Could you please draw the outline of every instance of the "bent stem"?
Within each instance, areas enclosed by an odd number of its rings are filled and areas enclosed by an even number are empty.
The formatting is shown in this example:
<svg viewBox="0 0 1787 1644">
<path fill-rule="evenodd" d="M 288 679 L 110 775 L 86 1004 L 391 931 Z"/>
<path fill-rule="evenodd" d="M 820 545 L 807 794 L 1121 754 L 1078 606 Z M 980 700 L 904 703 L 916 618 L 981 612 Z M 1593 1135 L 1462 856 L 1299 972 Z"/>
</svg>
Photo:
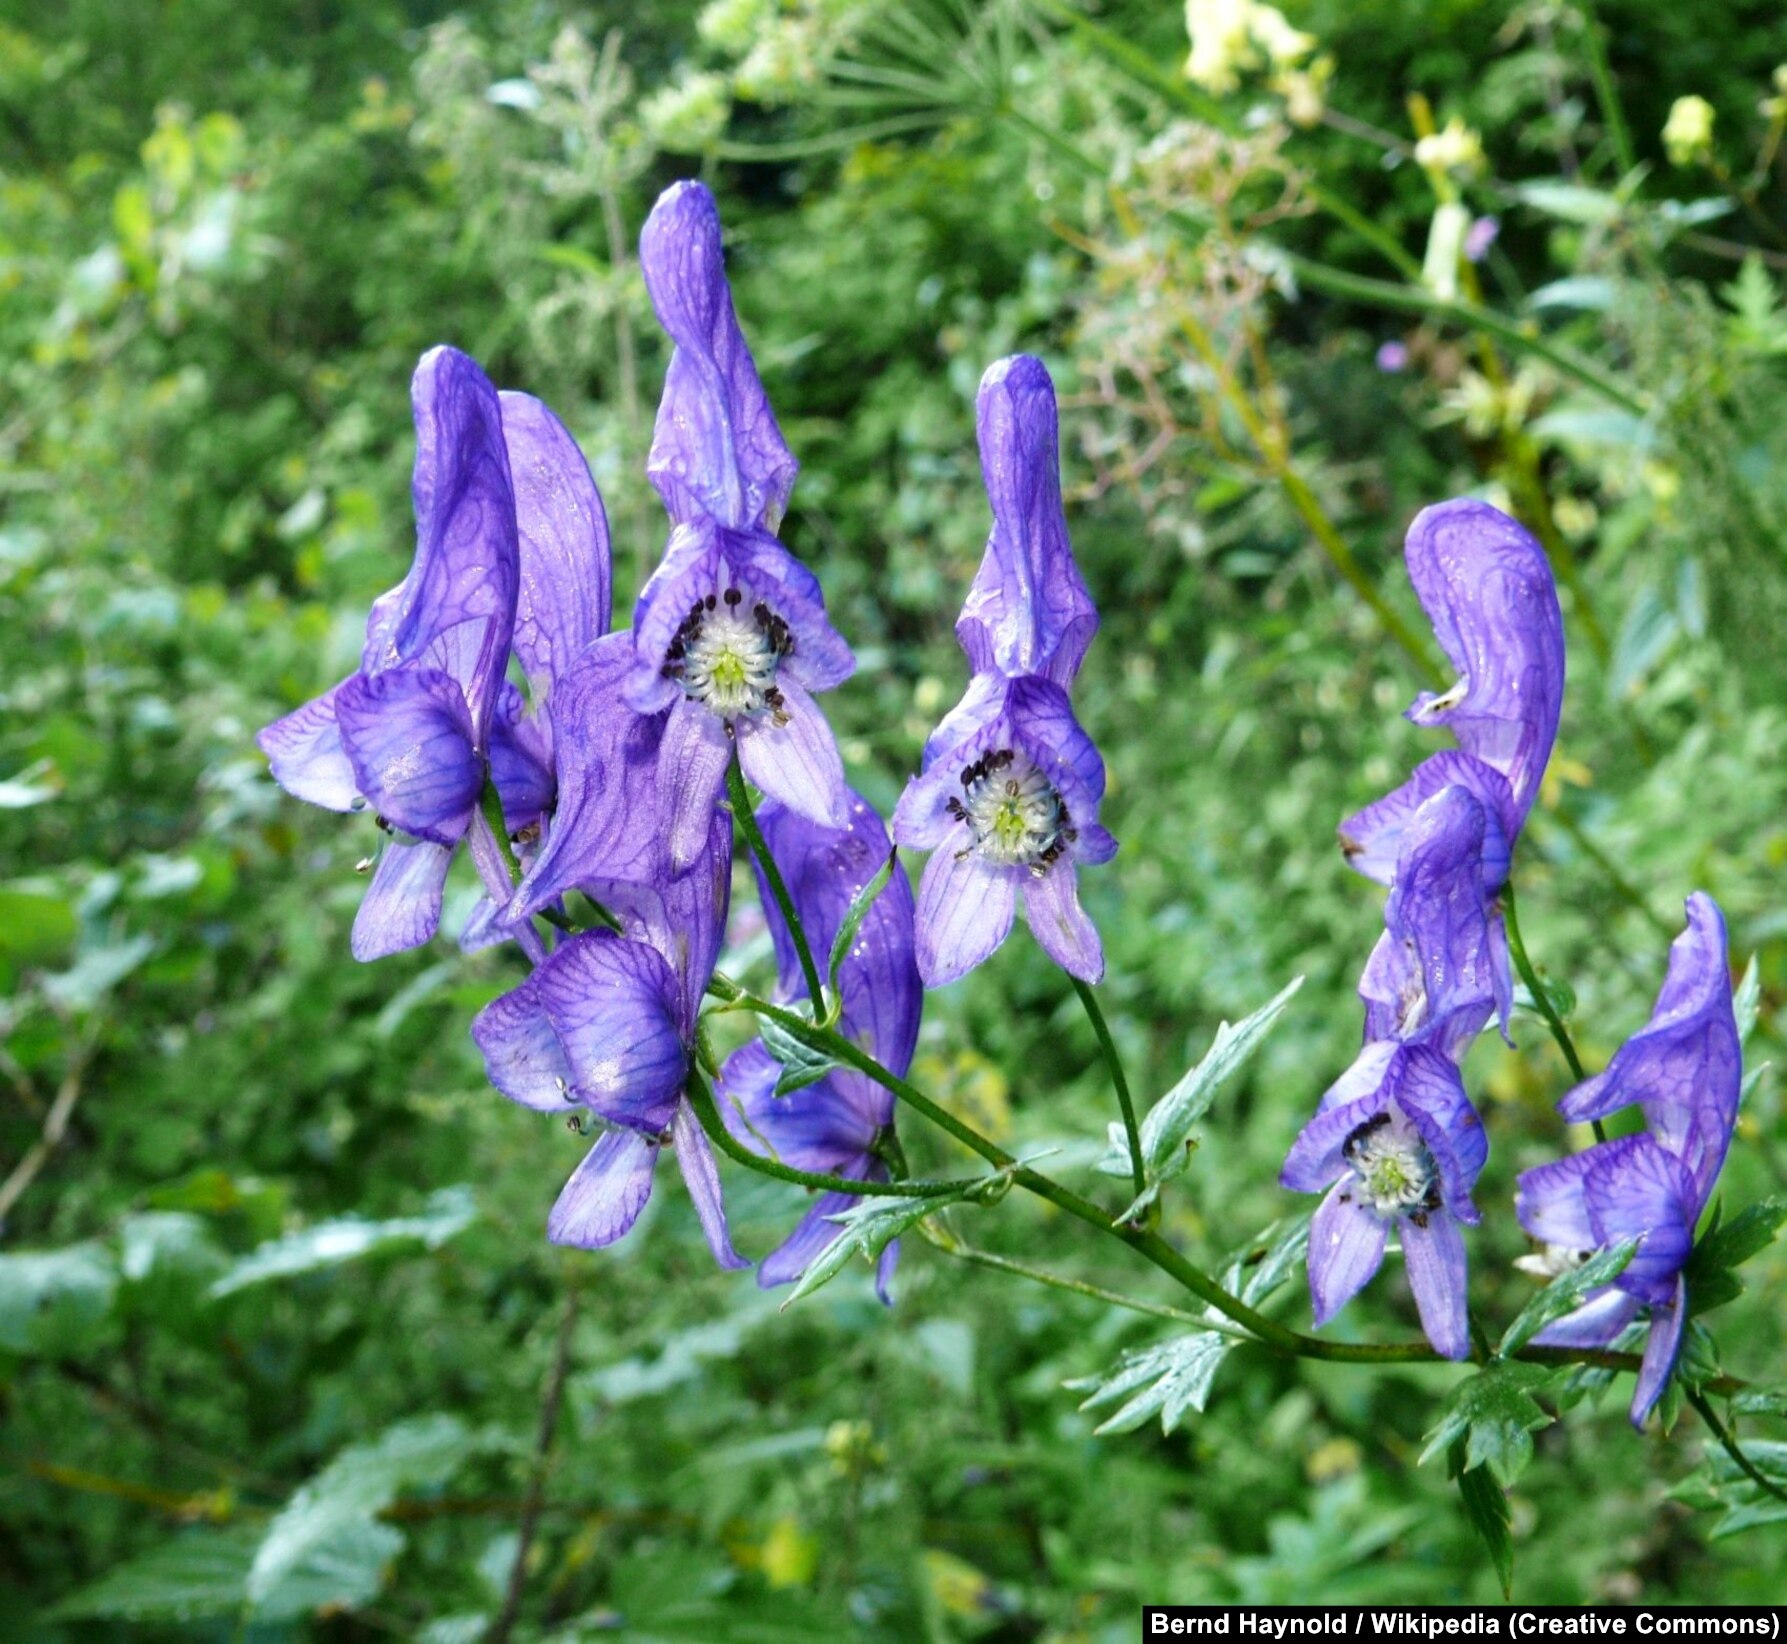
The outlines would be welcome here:
<svg viewBox="0 0 1787 1644">
<path fill-rule="evenodd" d="M 779 911 L 792 937 L 816 1019 L 824 1017 L 825 1007 L 822 984 L 802 925 L 789 893 L 757 822 L 739 761 L 735 750 L 727 770 L 727 791 L 734 815 L 761 869 Z"/>
<path fill-rule="evenodd" d="M 1500 893 L 1510 951 L 1516 968 L 1567 1063 L 1576 1083 L 1583 1083 L 1587 1075 L 1569 1033 L 1539 978 L 1526 950 L 1519 927 L 1514 889 L 1511 877 Z M 1606 1140 L 1604 1128 L 1599 1120 L 1592 1120 L 1591 1127 L 1598 1143 Z"/>
<path fill-rule="evenodd" d="M 1127 1078 L 1116 1046 L 1091 986 L 1075 975 L 1070 979 L 1084 1006 L 1102 1050 L 1121 1112 L 1131 1161 L 1131 1172 L 1135 1195 L 1139 1198 L 1147 1189 L 1138 1127 Z"/>
<path fill-rule="evenodd" d="M 1787 1492 L 1764 1475 L 1743 1450 L 1735 1436 L 1722 1422 L 1701 1389 L 1683 1386 L 1684 1396 L 1706 1424 L 1718 1442 L 1732 1460 L 1749 1479 L 1768 1494 L 1782 1501 L 1787 1501 Z"/>
</svg>

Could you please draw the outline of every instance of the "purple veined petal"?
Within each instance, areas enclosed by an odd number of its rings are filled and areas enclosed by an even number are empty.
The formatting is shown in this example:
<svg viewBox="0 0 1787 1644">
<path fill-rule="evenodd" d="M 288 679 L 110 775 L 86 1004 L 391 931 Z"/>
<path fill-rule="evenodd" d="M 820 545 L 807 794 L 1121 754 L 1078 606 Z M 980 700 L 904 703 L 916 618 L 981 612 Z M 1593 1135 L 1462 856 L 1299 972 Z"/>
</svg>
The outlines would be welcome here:
<svg viewBox="0 0 1787 1644">
<path fill-rule="evenodd" d="M 1110 832 L 1097 822 L 1076 823 L 1079 836 L 1072 850 L 1073 859 L 1081 865 L 1094 866 L 1110 862 L 1118 852 L 1118 842 Z"/>
<path fill-rule="evenodd" d="M 1014 736 L 1058 790 L 1076 825 L 1096 821 L 1105 786 L 1104 763 L 1092 739 L 1079 725 L 1065 691 L 1055 683 L 1031 675 L 1011 681 L 1006 709 Z"/>
<path fill-rule="evenodd" d="M 1400 1046 L 1394 1041 L 1366 1042 L 1352 1064 L 1323 1095 L 1317 1110 L 1324 1114 L 1383 1089 Z"/>
<path fill-rule="evenodd" d="M 1606 1348 L 1615 1341 L 1636 1316 L 1641 1305 L 1636 1298 L 1610 1286 L 1592 1294 L 1585 1304 L 1544 1328 L 1533 1339 L 1537 1345 L 1585 1348 Z"/>
<path fill-rule="evenodd" d="M 516 938 L 515 930 L 505 917 L 505 906 L 500 906 L 486 895 L 479 899 L 466 919 L 456 939 L 461 952 L 469 954 L 485 951 Z"/>
<path fill-rule="evenodd" d="M 552 1243 L 586 1249 L 605 1248 L 622 1238 L 635 1224 L 649 1198 L 660 1143 L 629 1129 L 614 1129 L 602 1134 L 567 1182 L 550 1212 L 547 1231 Z"/>
<path fill-rule="evenodd" d="M 1687 1315 L 1685 1282 L 1678 1276 L 1670 1303 L 1652 1308 L 1649 1333 L 1629 1413 L 1633 1427 L 1641 1429 L 1662 1395 L 1679 1356 Z"/>
<path fill-rule="evenodd" d="M 1620 1138 L 1590 1150 L 1594 1156 L 1585 1175 L 1584 1194 L 1597 1246 L 1607 1246 L 1635 1236 L 1640 1242 L 1634 1255 L 1614 1282 L 1621 1289 L 1654 1306 L 1665 1302 L 1690 1253 L 1698 1207 L 1693 1204 L 1693 1183 L 1685 1167 L 1648 1134 Z"/>
<path fill-rule="evenodd" d="M 410 835 L 448 846 L 462 836 L 476 806 L 483 779 L 483 768 L 473 745 L 471 720 L 456 682 L 438 670 L 403 668 L 373 676 L 354 675 L 339 688 L 335 703 L 343 740 L 360 792 L 379 814 Z"/>
<path fill-rule="evenodd" d="M 640 263 L 655 311 L 674 344 L 646 471 L 675 522 L 703 512 L 727 526 L 776 528 L 799 468 L 784 442 L 736 318 L 724 270 L 719 214 L 707 187 L 692 180 L 677 183 L 661 195 L 641 232 Z"/>
<path fill-rule="evenodd" d="M 999 673 L 978 673 L 972 677 L 962 698 L 943 718 L 927 740 L 920 769 L 929 774 L 940 760 L 946 760 L 953 750 L 966 747 L 982 735 L 1004 711 L 1010 682 Z"/>
<path fill-rule="evenodd" d="M 1555 741 L 1565 680 L 1564 635 L 1554 579 L 1542 546 L 1514 520 L 1485 503 L 1464 497 L 1425 509 L 1411 524 L 1404 547 L 1410 575 L 1437 637 L 1461 678 L 1444 694 L 1422 693 L 1408 713 L 1413 722 L 1449 728 L 1463 749 L 1507 776 L 1516 806 L 1515 834 L 1535 797 Z"/>
<path fill-rule="evenodd" d="M 1641 1106 L 1651 1132 L 1665 1150 L 1682 1161 L 1693 1183 L 1692 1220 L 1709 1200 L 1735 1128 L 1743 1069 L 1732 998 L 1725 922 L 1714 900 L 1698 891 L 1687 899 L 1687 926 L 1672 944 L 1667 977 L 1648 1025 L 1624 1044 L 1601 1075 L 1578 1086 L 1558 1103 L 1558 1112 L 1573 1123 L 1602 1118 L 1634 1102 Z"/>
<path fill-rule="evenodd" d="M 680 1029 L 676 979 L 664 959 L 650 946 L 606 933 L 585 932 L 566 941 L 536 971 L 532 984 L 559 1040 L 575 1092 L 605 1119 L 659 1133 L 669 1127 L 687 1070 L 688 1054 Z"/>
<path fill-rule="evenodd" d="M 1586 1178 L 1603 1143 L 1593 1149 L 1521 1172 L 1516 1183 L 1516 1214 L 1521 1226 L 1534 1239 L 1572 1251 L 1585 1252 L 1594 1250 L 1599 1242 L 1591 1219 L 1586 1194 Z"/>
<path fill-rule="evenodd" d="M 335 706 L 339 685 L 257 732 L 256 743 L 268 758 L 274 778 L 285 791 L 302 801 L 340 812 L 352 810 L 359 799 L 358 783 L 341 739 Z"/>
<path fill-rule="evenodd" d="M 458 350 L 437 346 L 421 358 L 411 384 L 418 445 L 413 480 L 417 541 L 415 558 L 403 585 L 374 604 L 361 669 L 373 675 L 420 659 L 453 631 L 453 674 L 470 712 L 475 747 L 483 748 L 490 713 L 507 664 L 515 615 L 519 569 L 515 505 L 498 395 L 476 362 Z"/>
<path fill-rule="evenodd" d="M 909 778 L 893 812 L 892 831 L 896 843 L 904 849 L 935 850 L 961 830 L 949 807 L 949 802 L 961 794 L 957 762 L 953 757 L 931 767 L 919 776 Z"/>
<path fill-rule="evenodd" d="M 1299 1192 L 1323 1192 L 1349 1171 L 1343 1148 L 1357 1128 L 1387 1111 L 1389 1097 L 1375 1086 L 1346 1103 L 1319 1111 L 1299 1132 L 1280 1171 L 1280 1186 Z"/>
<path fill-rule="evenodd" d="M 901 1241 L 895 1238 L 884 1248 L 876 1266 L 875 1286 L 878 1298 L 884 1306 L 892 1307 L 893 1303 L 892 1284 L 899 1258 Z"/>
<path fill-rule="evenodd" d="M 848 824 L 850 795 L 834 735 L 821 710 L 805 690 L 789 679 L 780 684 L 784 706 L 777 716 L 742 719 L 735 726 L 740 764 L 746 778 L 771 799 L 808 818 L 837 829 Z"/>
<path fill-rule="evenodd" d="M 1438 1211 L 1419 1223 L 1409 1216 L 1401 1219 L 1400 1236 L 1408 1277 L 1425 1334 L 1437 1353 L 1451 1360 L 1465 1359 L 1470 1353 L 1467 1262 L 1462 1232 L 1451 1216 Z"/>
<path fill-rule="evenodd" d="M 748 1267 L 752 1264 L 739 1255 L 732 1246 L 721 1194 L 721 1186 L 716 1162 L 709 1142 L 686 1102 L 678 1103 L 673 1125 L 673 1137 L 677 1160 L 711 1251 L 720 1268 L 736 1270 Z"/>
<path fill-rule="evenodd" d="M 960 978 L 990 956 L 1009 935 L 1015 914 L 1017 869 L 989 867 L 967 851 L 967 828 L 959 826 L 931 856 L 922 878 L 916 911 L 917 963 L 926 987 L 939 987 Z"/>
<path fill-rule="evenodd" d="M 787 1240 L 764 1258 L 759 1267 L 758 1284 L 766 1289 L 797 1281 L 817 1257 L 845 1232 L 838 1223 L 829 1219 L 851 1209 L 861 1202 L 860 1196 L 836 1192 L 824 1192 L 817 1197 Z"/>
<path fill-rule="evenodd" d="M 543 1001 L 536 971 L 524 983 L 485 1006 L 472 1020 L 471 1035 L 483 1057 L 488 1078 L 499 1092 L 521 1105 L 542 1112 L 568 1112 L 576 1100 L 572 1072 Z"/>
<path fill-rule="evenodd" d="M 1508 873 L 1511 845 L 1523 814 L 1515 804 L 1506 777 L 1470 755 L 1450 749 L 1424 760 L 1400 788 L 1341 822 L 1338 832 L 1343 857 L 1354 870 L 1385 886 L 1393 884 L 1403 831 L 1422 806 L 1447 786 L 1460 786 L 1475 796 L 1486 810 L 1486 823 L 1483 850 L 1483 870 L 1487 894 L 1498 892 Z"/>
<path fill-rule="evenodd" d="M 1386 1224 L 1355 1201 L 1345 1180 L 1332 1187 L 1312 1219 L 1308 1251 L 1308 1268 L 1316 1326 L 1324 1326 L 1370 1281 L 1382 1264 L 1386 1243 Z"/>
<path fill-rule="evenodd" d="M 1059 859 L 1040 875 L 1027 875 L 1021 883 L 1026 916 L 1035 937 L 1048 956 L 1072 976 L 1094 985 L 1104 977 L 1104 957 L 1098 932 L 1079 903 L 1075 867 L 1067 859 Z"/>
<path fill-rule="evenodd" d="M 734 747 L 723 722 L 693 700 L 683 700 L 670 710 L 659 754 L 658 772 L 667 819 L 671 871 L 680 873 L 689 867 L 704 849 L 726 780 L 726 772 Z"/>
<path fill-rule="evenodd" d="M 1488 1145 L 1482 1122 L 1466 1095 L 1458 1068 L 1449 1058 L 1428 1047 L 1411 1045 L 1398 1056 L 1393 1098 L 1415 1127 L 1437 1167 L 1447 1212 L 1459 1221 L 1474 1225 L 1480 1218 L 1469 1197 L 1487 1157 Z"/>
<path fill-rule="evenodd" d="M 781 1070 L 757 1040 L 728 1057 L 716 1095 L 730 1130 L 755 1152 L 768 1154 L 792 1168 L 821 1173 L 844 1173 L 844 1165 L 865 1155 L 874 1138 L 880 1122 L 840 1096 L 832 1076 L 779 1098 L 772 1093 Z"/>
<path fill-rule="evenodd" d="M 602 500 L 581 449 L 560 420 L 538 399 L 514 391 L 499 394 L 500 413 L 515 498 L 519 551 L 519 580 L 512 644 L 537 701 L 549 700 L 551 687 L 592 642 L 607 632 L 611 619 L 611 563 L 609 531 Z"/>
<path fill-rule="evenodd" d="M 706 842 L 691 866 L 681 874 L 664 876 L 651 885 L 598 881 L 597 896 L 617 915 L 626 933 L 652 946 L 664 958 L 676 980 L 681 1024 L 685 1037 L 692 1036 L 705 988 L 712 976 L 723 937 L 729 907 L 732 860 L 731 820 L 725 813 L 714 814 Z"/>
<path fill-rule="evenodd" d="M 454 849 L 432 843 L 402 844 L 391 842 L 385 846 L 359 908 L 352 930 L 351 950 L 356 960 L 368 962 L 419 946 L 432 939 L 439 927 L 444 885 Z"/>
<path fill-rule="evenodd" d="M 994 363 L 983 376 L 976 404 L 981 463 L 995 524 L 957 627 L 957 636 L 976 673 L 1040 674 L 1064 686 L 1072 681 L 1097 629 L 1098 615 L 1072 553 L 1060 491 L 1058 426 L 1054 387 L 1045 366 L 1035 357 L 1019 355 Z"/>
<path fill-rule="evenodd" d="M 527 712 L 520 692 L 505 680 L 492 717 L 489 736 L 489 771 L 499 793 L 506 827 L 512 834 L 539 820 L 552 810 L 556 795 L 552 745 L 547 719 Z"/>
</svg>

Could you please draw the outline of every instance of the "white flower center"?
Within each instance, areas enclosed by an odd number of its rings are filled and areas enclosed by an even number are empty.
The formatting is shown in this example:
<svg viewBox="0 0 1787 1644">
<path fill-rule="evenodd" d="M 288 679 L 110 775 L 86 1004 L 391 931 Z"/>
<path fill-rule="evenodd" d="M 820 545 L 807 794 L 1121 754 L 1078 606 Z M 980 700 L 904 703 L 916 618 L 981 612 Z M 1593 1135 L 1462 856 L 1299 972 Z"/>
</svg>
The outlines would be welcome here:
<svg viewBox="0 0 1787 1644">
<path fill-rule="evenodd" d="M 680 684 L 685 694 L 726 720 L 767 711 L 780 723 L 787 722 L 783 699 L 775 683 L 780 664 L 794 650 L 794 638 L 785 621 L 760 600 L 745 610 L 743 591 L 731 587 L 719 595 L 709 595 L 693 607 L 669 645 L 663 672 Z"/>
<path fill-rule="evenodd" d="M 1021 866 L 1040 876 L 1078 835 L 1058 791 L 1028 758 L 1008 748 L 987 753 L 961 771 L 962 795 L 948 799 L 949 813 L 967 826 L 971 841 L 961 854 L 973 854 L 993 867 Z"/>
<path fill-rule="evenodd" d="M 1423 1226 L 1429 1213 L 1441 1206 L 1437 1169 L 1431 1154 L 1416 1134 L 1384 1112 L 1361 1124 L 1346 1139 L 1342 1150 L 1356 1177 L 1355 1193 L 1378 1215 L 1385 1218 L 1406 1214 Z"/>
<path fill-rule="evenodd" d="M 1408 963 L 1407 972 L 1399 988 L 1397 1004 L 1397 1036 L 1407 1039 L 1420 1027 L 1426 1015 L 1427 999 L 1424 974 L 1417 949 L 1412 939 L 1408 939 L 1405 944 Z"/>
<path fill-rule="evenodd" d="M 1593 1252 L 1547 1243 L 1538 1251 L 1516 1258 L 1513 1265 L 1518 1269 L 1547 1282 L 1573 1271 L 1585 1263 Z"/>
</svg>

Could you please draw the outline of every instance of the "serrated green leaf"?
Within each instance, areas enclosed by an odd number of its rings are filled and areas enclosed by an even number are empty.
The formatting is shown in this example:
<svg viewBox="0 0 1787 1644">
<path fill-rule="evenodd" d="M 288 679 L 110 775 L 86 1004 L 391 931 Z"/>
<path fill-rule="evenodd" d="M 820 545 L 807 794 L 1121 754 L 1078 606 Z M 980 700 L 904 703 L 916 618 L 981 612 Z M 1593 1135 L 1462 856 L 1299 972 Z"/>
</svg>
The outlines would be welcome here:
<svg viewBox="0 0 1787 1644">
<path fill-rule="evenodd" d="M 1760 1004 L 1760 976 L 1757 956 L 1753 954 L 1733 995 L 1733 1010 L 1740 1044 L 1746 1042 L 1754 1029 L 1758 1017 Z"/>
<path fill-rule="evenodd" d="M 1735 1396 L 1732 1402 L 1732 1409 L 1736 1414 L 1787 1416 L 1787 1383 L 1778 1383 L 1767 1386 L 1752 1387 Z"/>
<path fill-rule="evenodd" d="M 1637 1247 L 1637 1239 L 1629 1239 L 1602 1251 L 1580 1266 L 1554 1280 L 1529 1301 L 1503 1335 L 1497 1351 L 1502 1356 L 1511 1356 L 1547 1326 L 1575 1310 L 1589 1292 L 1607 1285 L 1626 1267 Z"/>
<path fill-rule="evenodd" d="M 778 1097 L 787 1096 L 826 1077 L 838 1064 L 826 1053 L 812 1047 L 771 1019 L 759 1018 L 759 1035 L 765 1048 L 781 1069 L 773 1094 Z"/>
<path fill-rule="evenodd" d="M 182 1533 L 113 1568 L 103 1576 L 63 1599 L 47 1614 L 50 1620 L 108 1619 L 145 1623 L 188 1623 L 202 1618 L 233 1615 L 243 1606 L 247 1574 L 261 1537 L 260 1526 L 244 1523 L 218 1531 L 196 1530 Z"/>
<path fill-rule="evenodd" d="M 1772 1197 L 1754 1203 L 1729 1221 L 1716 1226 L 1700 1239 L 1685 1270 L 1690 1294 L 1698 1284 L 1705 1284 L 1714 1273 L 1739 1267 L 1771 1244 L 1787 1218 L 1787 1197 Z"/>
<path fill-rule="evenodd" d="M 1495 1569 L 1505 1600 L 1512 1599 L 1513 1553 L 1510 1511 L 1505 1492 L 1488 1467 L 1467 1467 L 1467 1447 L 1461 1439 L 1448 1448 L 1448 1469 L 1457 1482 L 1467 1518 L 1480 1537 Z"/>
<path fill-rule="evenodd" d="M 1556 1372 L 1544 1366 L 1498 1359 L 1459 1384 L 1449 1395 L 1439 1421 L 1427 1435 L 1420 1461 L 1425 1462 L 1459 1442 L 1465 1443 L 1465 1469 L 1488 1466 L 1502 1485 L 1510 1486 L 1531 1460 L 1533 1447 L 1531 1434 L 1553 1420 L 1532 1395 L 1552 1380 Z"/>
<path fill-rule="evenodd" d="M 897 862 L 897 850 L 890 850 L 886 861 L 873 877 L 861 887 L 848 907 L 831 946 L 828 964 L 828 983 L 834 999 L 839 996 L 839 979 L 841 968 L 855 942 L 863 921 L 872 906 L 891 881 Z"/>
<path fill-rule="evenodd" d="M 418 1244 L 432 1250 L 464 1230 L 476 1219 L 476 1206 L 470 1187 L 463 1184 L 434 1192 L 419 1216 L 376 1221 L 358 1217 L 337 1218 L 264 1243 L 233 1264 L 208 1290 L 210 1297 L 221 1298 L 256 1284 L 328 1268 L 406 1244 Z"/>
<path fill-rule="evenodd" d="M 933 1211 L 968 1196 L 964 1193 L 916 1198 L 879 1198 L 866 1200 L 832 1219 L 840 1224 L 842 1232 L 807 1268 L 784 1304 L 784 1308 L 814 1292 L 840 1273 L 853 1255 L 860 1255 L 873 1264 L 889 1243 Z"/>
<path fill-rule="evenodd" d="M 112 1310 L 119 1275 L 110 1252 L 91 1242 L 49 1251 L 0 1254 L 0 1350 L 56 1356 L 80 1352 L 97 1338 Z"/>
<path fill-rule="evenodd" d="M 1221 1023 L 1206 1055 L 1165 1095 L 1154 1104 L 1139 1127 L 1144 1166 L 1150 1182 L 1159 1182 L 1184 1170 L 1187 1160 L 1186 1146 L 1191 1127 L 1206 1113 L 1221 1086 L 1257 1049 L 1303 983 L 1300 976 L 1264 1006 L 1237 1024 Z M 1100 1161 L 1097 1169 L 1119 1177 L 1132 1175 L 1126 1142 L 1113 1134 L 1113 1153 Z"/>
</svg>

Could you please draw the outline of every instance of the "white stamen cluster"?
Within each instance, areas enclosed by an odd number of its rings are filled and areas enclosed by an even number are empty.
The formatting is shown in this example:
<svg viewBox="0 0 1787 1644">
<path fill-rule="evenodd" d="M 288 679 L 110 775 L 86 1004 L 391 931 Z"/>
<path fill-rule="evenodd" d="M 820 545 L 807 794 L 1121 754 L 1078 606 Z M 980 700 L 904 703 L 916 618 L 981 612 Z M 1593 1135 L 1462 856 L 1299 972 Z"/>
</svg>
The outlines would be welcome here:
<svg viewBox="0 0 1787 1644">
<path fill-rule="evenodd" d="M 988 752 L 960 772 L 963 795 L 948 800 L 949 813 L 968 828 L 970 842 L 959 855 L 973 854 L 993 867 L 1023 867 L 1040 877 L 1078 836 L 1065 805 L 1055 787 L 1029 759 L 1011 748 Z"/>
<path fill-rule="evenodd" d="M 743 593 L 736 586 L 719 595 L 710 594 L 692 608 L 667 649 L 663 673 L 679 683 L 686 695 L 726 720 L 768 711 L 779 725 L 787 720 L 783 699 L 775 683 L 780 664 L 794 650 L 794 638 L 785 621 L 760 600 L 745 611 Z"/>
<path fill-rule="evenodd" d="M 1351 1132 L 1341 1149 L 1356 1178 L 1349 1191 L 1383 1219 L 1406 1214 L 1419 1226 L 1425 1226 L 1429 1214 L 1441 1206 L 1437 1167 L 1427 1147 L 1412 1130 L 1388 1113 L 1380 1113 Z"/>
<path fill-rule="evenodd" d="M 1538 1251 L 1516 1258 L 1513 1266 L 1547 1283 L 1582 1266 L 1593 1252 L 1547 1243 Z"/>
</svg>

